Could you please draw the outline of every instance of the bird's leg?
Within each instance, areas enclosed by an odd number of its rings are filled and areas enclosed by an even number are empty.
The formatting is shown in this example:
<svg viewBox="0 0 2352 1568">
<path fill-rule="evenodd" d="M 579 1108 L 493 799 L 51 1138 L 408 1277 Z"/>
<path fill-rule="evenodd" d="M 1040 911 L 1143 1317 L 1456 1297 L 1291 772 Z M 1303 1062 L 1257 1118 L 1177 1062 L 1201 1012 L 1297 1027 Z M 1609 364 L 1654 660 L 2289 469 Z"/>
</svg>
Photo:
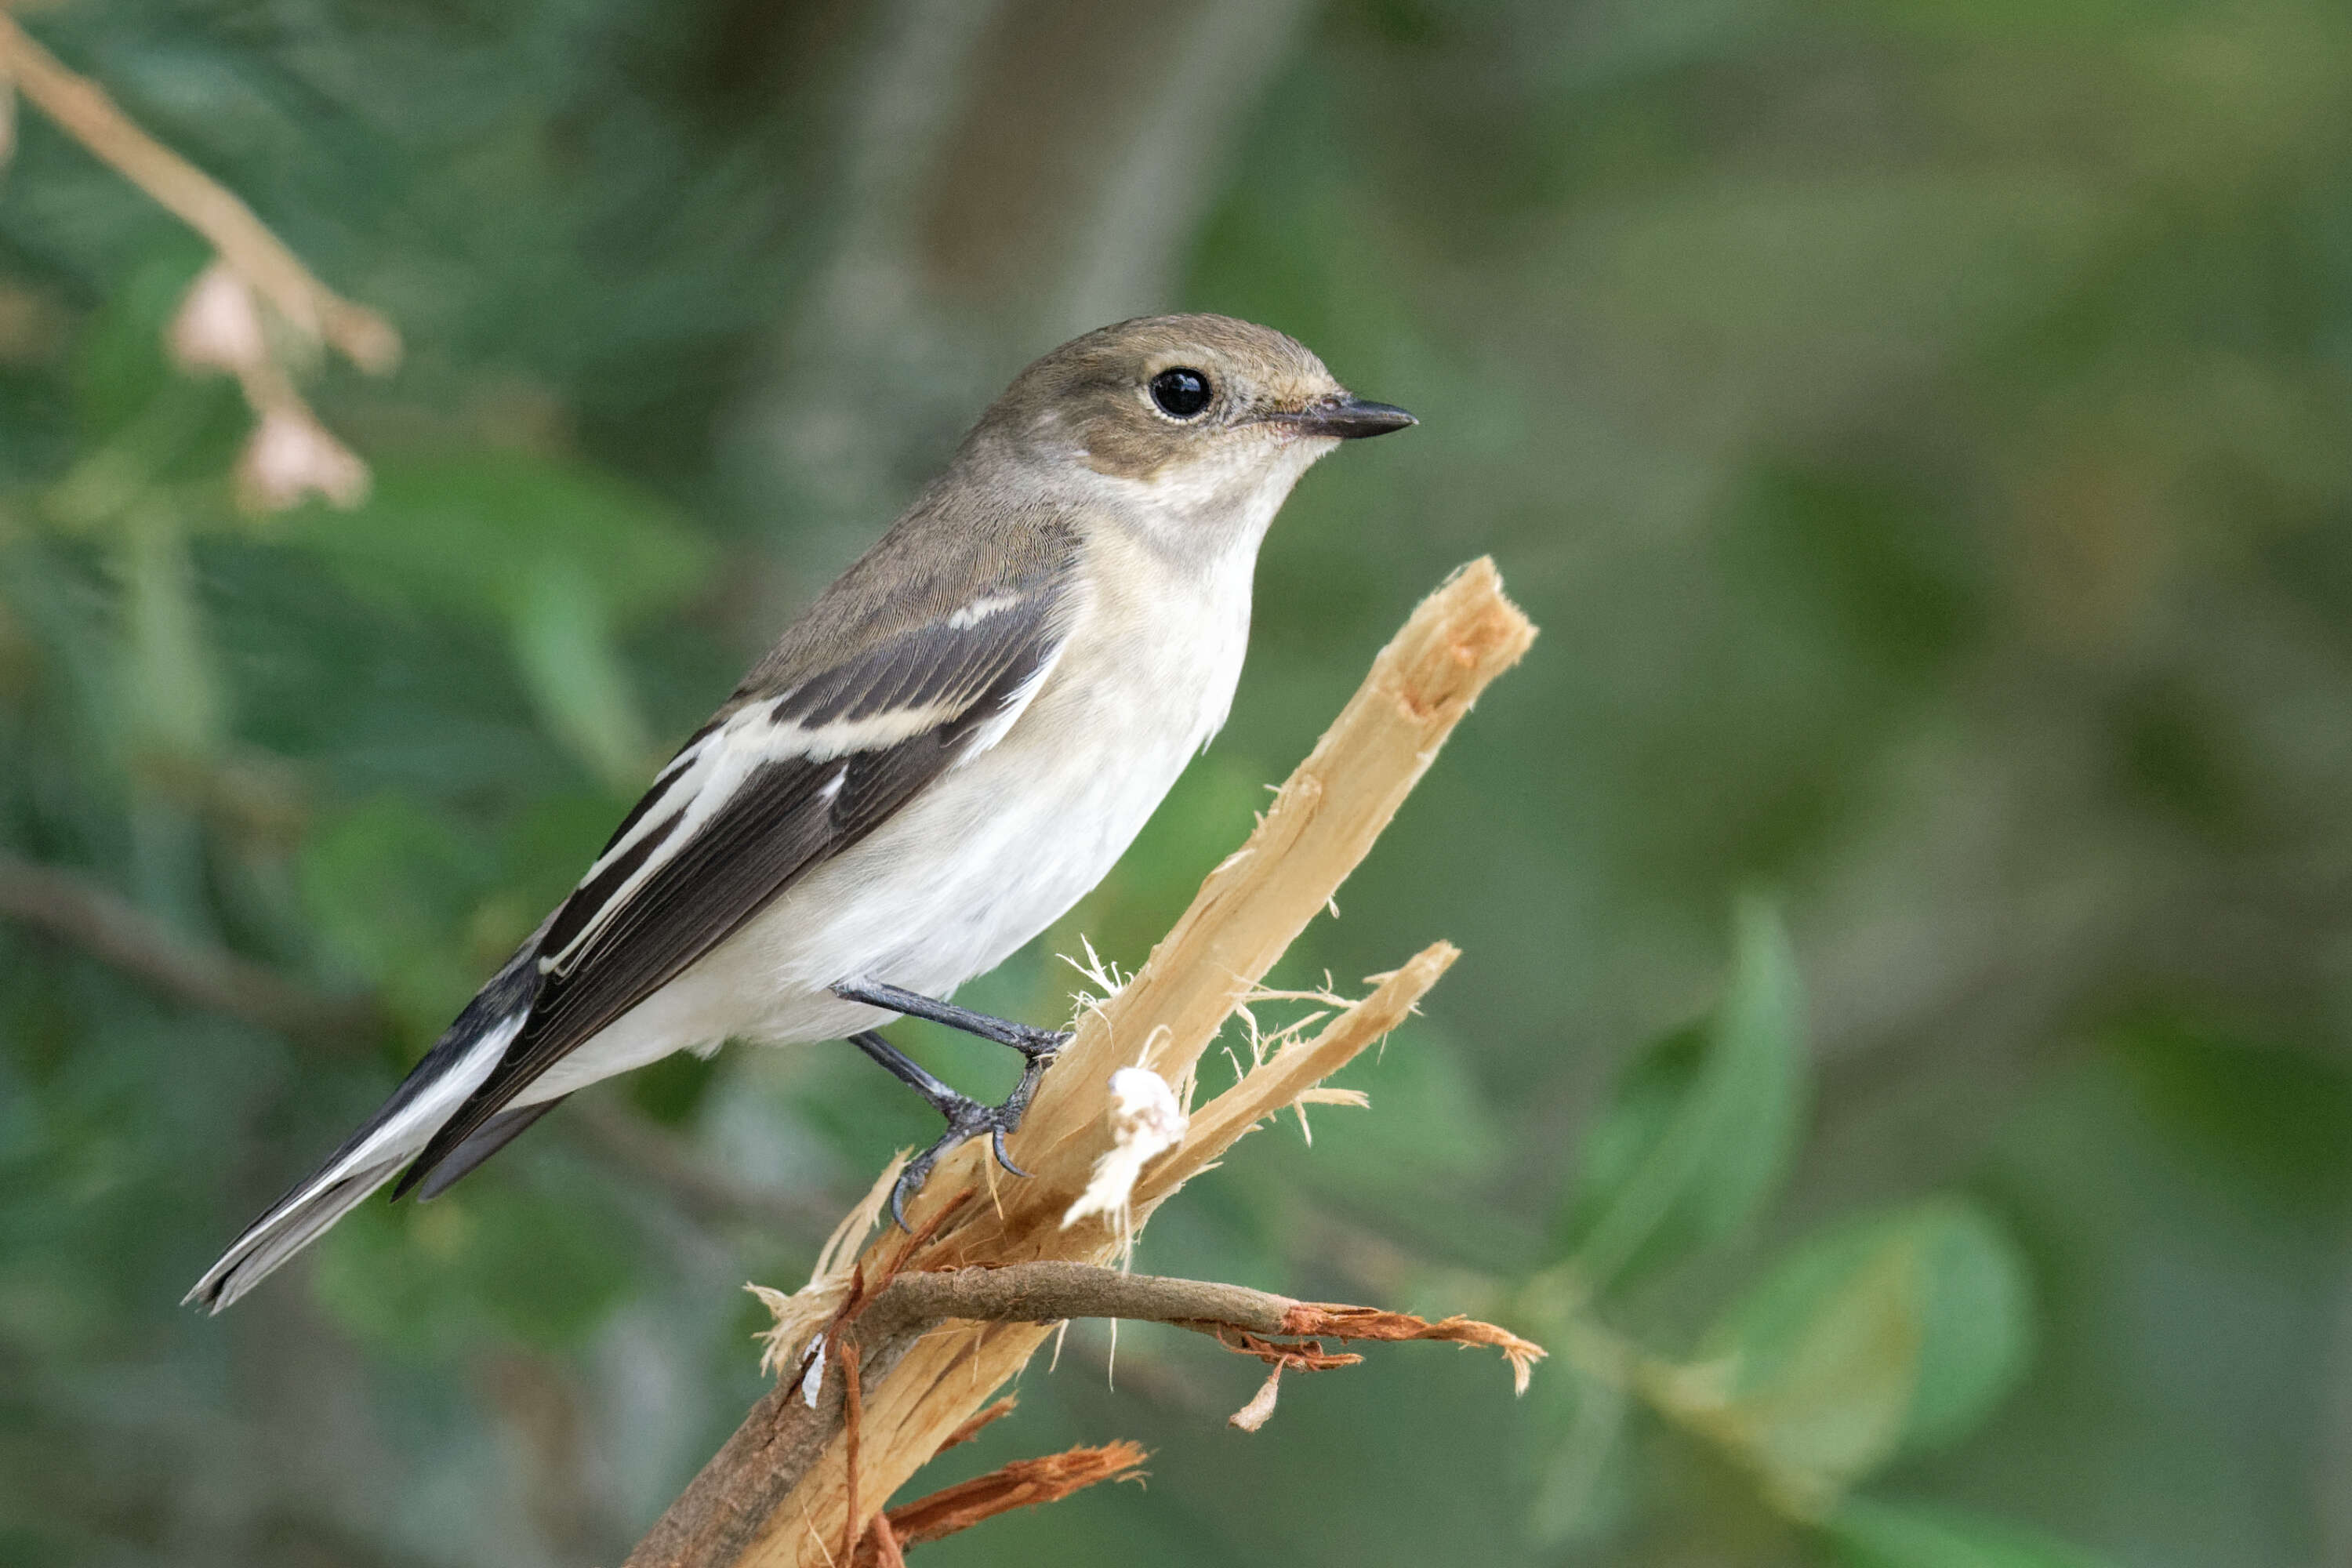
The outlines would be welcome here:
<svg viewBox="0 0 2352 1568">
<path fill-rule="evenodd" d="M 837 983 L 830 988 L 835 996 L 946 1026 L 1017 1049 L 1032 1060 L 1049 1058 L 1072 1037 L 1069 1032 L 1048 1030 L 990 1016 L 887 984 L 866 980 Z"/>
<path fill-rule="evenodd" d="M 1024 1050 L 1026 1061 L 1021 1079 L 1004 1102 L 993 1107 L 983 1105 L 947 1085 L 871 1030 L 850 1036 L 850 1042 L 919 1093 L 947 1120 L 947 1129 L 932 1145 L 908 1163 L 894 1185 L 890 1200 L 891 1215 L 903 1230 L 908 1228 L 903 1211 L 906 1200 L 919 1190 L 938 1160 L 973 1137 L 988 1134 L 996 1161 L 1013 1175 L 1028 1174 L 1011 1162 L 1005 1144 L 1006 1134 L 1017 1129 L 1055 1047 Z"/>
</svg>

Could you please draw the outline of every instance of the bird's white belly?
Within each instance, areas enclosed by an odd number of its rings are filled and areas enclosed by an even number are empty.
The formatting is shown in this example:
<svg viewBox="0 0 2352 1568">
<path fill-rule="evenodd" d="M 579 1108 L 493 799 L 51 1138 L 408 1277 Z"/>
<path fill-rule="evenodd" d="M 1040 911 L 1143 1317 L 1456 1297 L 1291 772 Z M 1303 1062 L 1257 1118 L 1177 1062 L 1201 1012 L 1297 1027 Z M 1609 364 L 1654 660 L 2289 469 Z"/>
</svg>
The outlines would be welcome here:
<svg viewBox="0 0 2352 1568">
<path fill-rule="evenodd" d="M 885 826 L 795 886 L 749 931 L 751 962 L 769 976 L 780 998 L 856 976 L 938 996 L 996 964 L 1064 913 L 1106 876 L 1179 775 L 1191 752 L 1181 732 L 1152 734 L 1115 714 L 1091 713 L 1087 723 L 1057 725 L 1034 711 L 996 748 L 939 780 Z M 789 1005 L 763 1034 L 779 1038 L 807 1037 Z"/>
<path fill-rule="evenodd" d="M 1226 712 L 1247 639 L 1246 584 L 1236 608 L 1218 616 L 1217 634 L 1199 641 L 1154 636 L 1141 624 L 1117 643 L 1087 648 L 1085 684 L 1051 679 L 996 746 L 946 773 L 864 840 L 808 874 L 728 941 L 551 1068 L 518 1102 L 543 1100 L 688 1047 L 709 1048 L 731 1037 L 778 1044 L 834 1038 L 888 1022 L 893 1015 L 834 997 L 827 987 L 848 978 L 871 979 L 937 997 L 997 964 L 1061 916 L 1106 876 Z"/>
</svg>

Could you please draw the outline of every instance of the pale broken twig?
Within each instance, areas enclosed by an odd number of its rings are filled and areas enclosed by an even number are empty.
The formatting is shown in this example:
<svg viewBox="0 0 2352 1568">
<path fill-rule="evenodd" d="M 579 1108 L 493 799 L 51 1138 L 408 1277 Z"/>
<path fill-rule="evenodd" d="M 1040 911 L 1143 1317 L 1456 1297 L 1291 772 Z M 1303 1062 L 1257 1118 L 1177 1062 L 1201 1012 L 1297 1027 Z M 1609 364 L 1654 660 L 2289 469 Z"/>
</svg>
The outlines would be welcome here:
<svg viewBox="0 0 2352 1568">
<path fill-rule="evenodd" d="M 943 1220 L 929 1240 L 886 1234 L 868 1247 L 865 1275 L 1055 1260 L 1102 1265 L 1118 1254 L 1119 1227 L 1097 1219 L 1062 1229 L 1060 1221 L 1113 1142 L 1108 1082 L 1118 1068 L 1140 1066 L 1181 1084 L 1216 1033 L 1358 863 L 1486 683 L 1524 654 L 1534 629 L 1505 596 L 1490 562 L 1465 566 L 1423 603 L 1378 658 L 1361 689 L 1279 794 L 1246 845 L 1213 871 L 1191 908 L 1131 981 L 1084 1015 L 1013 1142 L 1013 1157 L 1033 1177 L 990 1186 L 972 1150 L 945 1159 L 911 1211 L 918 1224 Z M 782 1387 L 766 1395 L 631 1556 L 632 1568 L 826 1563 L 853 1518 L 836 1377 L 827 1373 L 814 1412 Z M 856 1489 L 861 1499 L 893 1493 L 1036 1351 L 1050 1331 L 1025 1321 L 984 1321 L 971 1331 L 867 1340 L 861 1360 L 863 1420 Z M 1185 1174 L 1197 1173 L 1251 1126 L 1287 1103 L 1269 1091 L 1303 1089 L 1302 1063 L 1328 1073 L 1399 1023 L 1456 956 L 1440 942 L 1384 979 L 1372 995 L 1329 1020 L 1313 1040 L 1284 1050 L 1194 1116 L 1182 1142 L 1143 1168 L 1133 1198 L 1138 1226 Z"/>
</svg>

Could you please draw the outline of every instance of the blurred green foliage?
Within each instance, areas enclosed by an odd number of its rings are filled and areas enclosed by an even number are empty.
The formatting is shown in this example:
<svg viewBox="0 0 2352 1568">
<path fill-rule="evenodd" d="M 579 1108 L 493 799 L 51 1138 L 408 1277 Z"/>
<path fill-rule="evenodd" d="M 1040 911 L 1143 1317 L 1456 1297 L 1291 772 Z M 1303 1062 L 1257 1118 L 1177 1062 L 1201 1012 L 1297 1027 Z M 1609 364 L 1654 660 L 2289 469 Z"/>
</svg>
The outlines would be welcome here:
<svg viewBox="0 0 2352 1568">
<path fill-rule="evenodd" d="M 1667 1036 L 1633 1064 L 1608 1109 L 1581 1139 L 1581 1167 L 1565 1237 L 1570 1267 L 1583 1290 L 1607 1290 L 1641 1268 L 1671 1265 L 1697 1247 L 1721 1240 L 1750 1221 L 1781 1178 L 1797 1132 L 1802 1066 L 1801 1001 L 1794 961 L 1779 920 L 1752 900 L 1740 910 L 1734 976 L 1727 994 L 1706 1023 Z"/>
<path fill-rule="evenodd" d="M 1766 1506 L 1848 1548 L 1864 1539 L 1874 1563 L 2000 1563 L 1900 1524 L 1901 1512 L 1847 1494 L 1902 1456 L 1948 1447 L 1972 1435 L 2026 1370 L 2032 1330 L 2028 1264 L 1999 1220 L 1976 1200 L 1947 1195 L 1850 1217 L 1791 1244 L 1760 1278 L 1743 1287 L 1679 1362 L 1642 1347 L 1603 1321 L 1601 1300 L 1636 1258 L 1664 1267 L 1729 1240 L 1778 1194 L 1807 1060 L 1800 996 L 1785 931 L 1768 907 L 1751 898 L 1739 910 L 1733 973 L 1724 998 L 1703 1024 L 1673 1032 L 1631 1064 L 1586 1142 L 1572 1237 L 1564 1260 L 1522 1287 L 1514 1306 L 1567 1350 L 1574 1377 L 1562 1442 L 1547 1461 L 1533 1515 L 1538 1541 L 1570 1542 L 1608 1515 L 1596 1490 L 1620 1458 L 1629 1403 L 1636 1398 L 1748 1474 Z"/>
<path fill-rule="evenodd" d="M 1076 1330 L 1011 1421 L 935 1467 L 940 1480 L 1067 1443 L 1132 1435 L 1153 1450 L 1151 1489 L 1086 1495 L 924 1550 L 951 1562 L 1837 1563 L 1854 1568 L 2280 1568 L 2352 1556 L 2352 18 L 2322 0 L 926 0 L 375 5 L 336 0 L 49 0 L 25 24 L 163 140 L 230 184 L 334 287 L 397 321 L 410 353 L 393 378 L 303 363 L 304 393 L 374 472 L 363 506 L 255 516 L 233 479 L 251 419 L 233 384 L 173 372 L 161 334 L 205 253 L 176 222 L 26 109 L 0 174 L 0 850 L 115 891 L 181 941 L 379 1007 L 383 1028 L 281 1034 L 136 979 L 37 919 L 0 921 L 0 1563 L 558 1564 L 615 1561 L 757 1393 L 743 1279 L 795 1281 L 832 1213 L 929 1119 L 870 1065 L 828 1047 L 670 1062 L 565 1109 L 445 1200 L 359 1212 L 299 1267 L 219 1321 L 172 1305 L 234 1230 L 342 1135 L 575 876 L 649 773 L 794 609 L 879 531 L 1020 363 L 1105 319 L 1181 305 L 1269 321 L 1424 423 L 1310 475 L 1266 546 L 1252 656 L 1231 725 L 1095 897 L 965 999 L 1043 1021 L 1066 1008 L 1079 936 L 1132 967 L 1315 735 L 1410 604 L 1464 557 L 1491 551 L 1546 636 L 1484 701 L 1286 974 L 1376 973 L 1440 934 L 1467 954 L 1420 1017 L 1347 1078 L 1373 1102 L 1255 1138 L 1152 1225 L 1139 1263 L 1316 1296 L 1498 1317 L 1555 1350 L 1517 1405 L 1488 1366 L 1407 1348 L 1286 1388 L 1265 1433 L 1227 1431 L 1252 1372 L 1150 1329 Z M 910 1026 L 909 1047 L 975 1090 L 1010 1078 L 1000 1054 Z"/>
</svg>

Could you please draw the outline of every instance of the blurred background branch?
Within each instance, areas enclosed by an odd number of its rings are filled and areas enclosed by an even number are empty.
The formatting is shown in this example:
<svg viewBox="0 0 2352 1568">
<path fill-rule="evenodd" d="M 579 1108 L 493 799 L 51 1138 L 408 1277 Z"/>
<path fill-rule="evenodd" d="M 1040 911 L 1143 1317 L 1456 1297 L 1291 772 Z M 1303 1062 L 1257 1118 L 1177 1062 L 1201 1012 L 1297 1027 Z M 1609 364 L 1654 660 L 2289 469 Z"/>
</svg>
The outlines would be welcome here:
<svg viewBox="0 0 2352 1568">
<path fill-rule="evenodd" d="M 268 1029 L 349 1052 L 380 1038 L 387 1023 L 373 1000 L 364 996 L 339 997 L 318 993 L 228 951 L 189 942 L 121 896 L 80 879 L 0 851 L 0 915 L 59 942 L 73 943 L 177 1002 L 229 1015 Z"/>
<path fill-rule="evenodd" d="M 0 852 L 0 915 L 58 941 L 72 943 L 180 1005 L 216 1012 L 344 1057 L 369 1051 L 380 1045 L 391 1022 L 374 997 L 320 993 L 226 950 L 188 941 L 117 894 L 78 878 Z M 769 1189 L 737 1178 L 703 1159 L 645 1117 L 603 1099 L 589 1096 L 572 1109 L 565 1124 L 596 1152 L 666 1193 L 699 1220 L 755 1224 L 789 1235 L 815 1235 L 829 1226 L 839 1205 L 830 1193 Z"/>
</svg>

